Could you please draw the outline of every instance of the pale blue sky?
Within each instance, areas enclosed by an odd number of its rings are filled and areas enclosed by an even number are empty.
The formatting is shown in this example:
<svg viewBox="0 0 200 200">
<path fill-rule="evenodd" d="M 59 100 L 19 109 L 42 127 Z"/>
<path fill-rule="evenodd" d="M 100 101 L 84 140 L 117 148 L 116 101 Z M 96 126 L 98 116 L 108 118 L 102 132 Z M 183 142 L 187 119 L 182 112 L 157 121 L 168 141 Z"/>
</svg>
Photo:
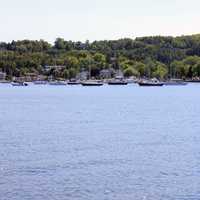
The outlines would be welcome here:
<svg viewBox="0 0 200 200">
<path fill-rule="evenodd" d="M 6 41 L 26 39 L 44 39 L 52 43 L 57 37 L 62 37 L 68 40 L 79 40 L 84 41 L 88 39 L 91 41 L 95 40 L 112 39 L 116 39 L 128 37 L 133 38 L 140 36 L 159 35 L 180 35 L 200 33 L 200 28 L 199 24 L 200 18 L 200 14 L 199 10 L 200 6 L 200 0 L 5 0 L 0 0 L 1 9 L 0 14 L 1 27 L 0 30 L 0 41 Z"/>
</svg>

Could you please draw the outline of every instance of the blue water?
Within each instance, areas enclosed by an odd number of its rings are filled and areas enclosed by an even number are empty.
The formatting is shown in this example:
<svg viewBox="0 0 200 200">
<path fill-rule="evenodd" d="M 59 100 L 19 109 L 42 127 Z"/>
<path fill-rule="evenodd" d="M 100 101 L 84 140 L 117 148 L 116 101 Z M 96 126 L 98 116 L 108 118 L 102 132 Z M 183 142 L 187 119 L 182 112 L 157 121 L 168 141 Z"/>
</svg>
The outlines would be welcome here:
<svg viewBox="0 0 200 200">
<path fill-rule="evenodd" d="M 165 87 L 142 88 L 135 85 L 121 86 L 85 87 L 77 86 L 43 86 L 13 87 L 6 85 L 0 85 L 0 200 L 7 200 L 139 200 L 162 200 L 187 199 L 200 200 L 200 85 L 196 84 L 177 87 L 173 86 Z"/>
</svg>

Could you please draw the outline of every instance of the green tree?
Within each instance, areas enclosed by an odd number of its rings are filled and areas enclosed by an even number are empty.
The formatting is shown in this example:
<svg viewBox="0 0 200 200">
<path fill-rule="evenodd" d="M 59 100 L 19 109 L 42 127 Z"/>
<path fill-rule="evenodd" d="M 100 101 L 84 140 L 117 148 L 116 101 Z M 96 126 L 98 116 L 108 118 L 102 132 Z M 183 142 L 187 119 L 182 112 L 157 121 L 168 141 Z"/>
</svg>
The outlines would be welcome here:
<svg viewBox="0 0 200 200">
<path fill-rule="evenodd" d="M 70 75 L 69 70 L 65 69 L 64 68 L 63 74 L 63 78 L 67 79 L 71 78 L 70 77 L 71 74 L 73 76 L 72 72 Z"/>
<path fill-rule="evenodd" d="M 63 38 L 57 38 L 55 42 L 55 48 L 59 50 L 64 50 L 66 47 L 65 42 Z"/>
<path fill-rule="evenodd" d="M 187 66 L 184 62 L 180 61 L 175 61 L 171 64 L 171 68 L 173 69 L 175 77 L 174 75 L 174 77 L 180 78 L 184 78 L 188 76 L 187 75 L 189 70 L 188 64 Z"/>
<path fill-rule="evenodd" d="M 137 71 L 138 71 L 140 76 L 143 77 L 148 75 L 146 73 L 147 69 L 146 65 L 140 62 L 137 62 L 134 66 Z"/>
<path fill-rule="evenodd" d="M 64 64 L 68 69 L 71 68 L 76 68 L 76 70 L 79 66 L 79 62 L 77 58 L 73 56 L 69 56 L 64 59 Z"/>
<path fill-rule="evenodd" d="M 126 77 L 137 76 L 135 77 L 139 76 L 139 72 L 135 69 L 133 67 L 129 67 L 125 69 L 124 72 L 124 76 Z"/>
<path fill-rule="evenodd" d="M 156 68 L 152 75 L 154 76 L 152 77 L 155 77 L 159 79 L 163 79 L 167 77 L 168 71 L 165 65 L 160 63 L 157 63 Z"/>
<path fill-rule="evenodd" d="M 200 62 L 198 62 L 192 67 L 192 71 L 193 77 L 200 77 Z"/>
<path fill-rule="evenodd" d="M 77 72 L 74 68 L 70 68 L 68 72 L 69 73 L 68 78 L 71 79 L 76 77 L 77 73 Z"/>
</svg>

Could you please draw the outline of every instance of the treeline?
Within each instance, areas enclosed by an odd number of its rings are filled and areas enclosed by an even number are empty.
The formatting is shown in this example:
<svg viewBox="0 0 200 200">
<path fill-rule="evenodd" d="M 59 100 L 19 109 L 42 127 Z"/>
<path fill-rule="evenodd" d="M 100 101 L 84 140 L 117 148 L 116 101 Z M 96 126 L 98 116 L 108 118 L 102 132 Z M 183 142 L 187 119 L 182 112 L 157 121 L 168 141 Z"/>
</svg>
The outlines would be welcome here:
<svg viewBox="0 0 200 200">
<path fill-rule="evenodd" d="M 131 39 L 109 40 L 89 42 L 90 41 L 80 42 L 67 41 L 61 38 L 56 39 L 55 43 L 52 45 L 43 40 L 37 41 L 24 40 L 22 41 L 13 41 L 10 43 L 0 42 L 0 71 L 6 72 L 9 79 L 13 76 L 23 76 L 29 73 L 34 73 L 53 76 L 57 78 L 72 78 L 82 71 L 87 71 L 90 69 L 92 77 L 93 76 L 98 78 L 102 69 L 122 70 L 125 76 L 150 77 L 156 77 L 162 79 L 171 77 L 182 78 L 191 78 L 200 76 L 200 33 L 199 35 L 172 37 L 164 37 L 160 36 L 135 38 L 135 40 Z M 66 66 L 61 69 L 53 68 L 49 71 L 45 71 L 45 66 Z"/>
</svg>

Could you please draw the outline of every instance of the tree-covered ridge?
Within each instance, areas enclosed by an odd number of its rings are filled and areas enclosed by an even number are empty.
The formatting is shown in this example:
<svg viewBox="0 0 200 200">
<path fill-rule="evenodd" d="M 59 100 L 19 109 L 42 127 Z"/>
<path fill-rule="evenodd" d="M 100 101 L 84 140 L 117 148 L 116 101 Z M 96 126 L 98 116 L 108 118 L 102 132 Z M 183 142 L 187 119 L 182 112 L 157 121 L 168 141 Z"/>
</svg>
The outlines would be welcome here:
<svg viewBox="0 0 200 200">
<path fill-rule="evenodd" d="M 125 76 L 152 77 L 157 77 L 162 79 L 167 77 L 188 78 L 196 77 L 200 76 L 200 33 L 199 35 L 172 37 L 164 37 L 160 36 L 135 38 L 135 40 L 127 38 L 116 40 L 109 40 L 89 42 L 90 41 L 80 42 L 67 41 L 61 38 L 56 39 L 54 46 L 43 40 L 37 41 L 26 40 L 18 41 L 13 41 L 10 43 L 0 42 L 0 70 L 7 73 L 8 77 L 17 76 L 23 76 L 29 73 L 34 73 L 47 75 L 51 75 L 57 78 L 70 78 L 75 77 L 80 71 L 88 71 L 90 67 L 92 76 L 99 77 L 102 70 L 104 69 L 115 70 L 119 69 L 123 70 Z M 52 68 L 48 71 L 45 70 L 45 66 L 65 66 L 60 69 Z"/>
</svg>

